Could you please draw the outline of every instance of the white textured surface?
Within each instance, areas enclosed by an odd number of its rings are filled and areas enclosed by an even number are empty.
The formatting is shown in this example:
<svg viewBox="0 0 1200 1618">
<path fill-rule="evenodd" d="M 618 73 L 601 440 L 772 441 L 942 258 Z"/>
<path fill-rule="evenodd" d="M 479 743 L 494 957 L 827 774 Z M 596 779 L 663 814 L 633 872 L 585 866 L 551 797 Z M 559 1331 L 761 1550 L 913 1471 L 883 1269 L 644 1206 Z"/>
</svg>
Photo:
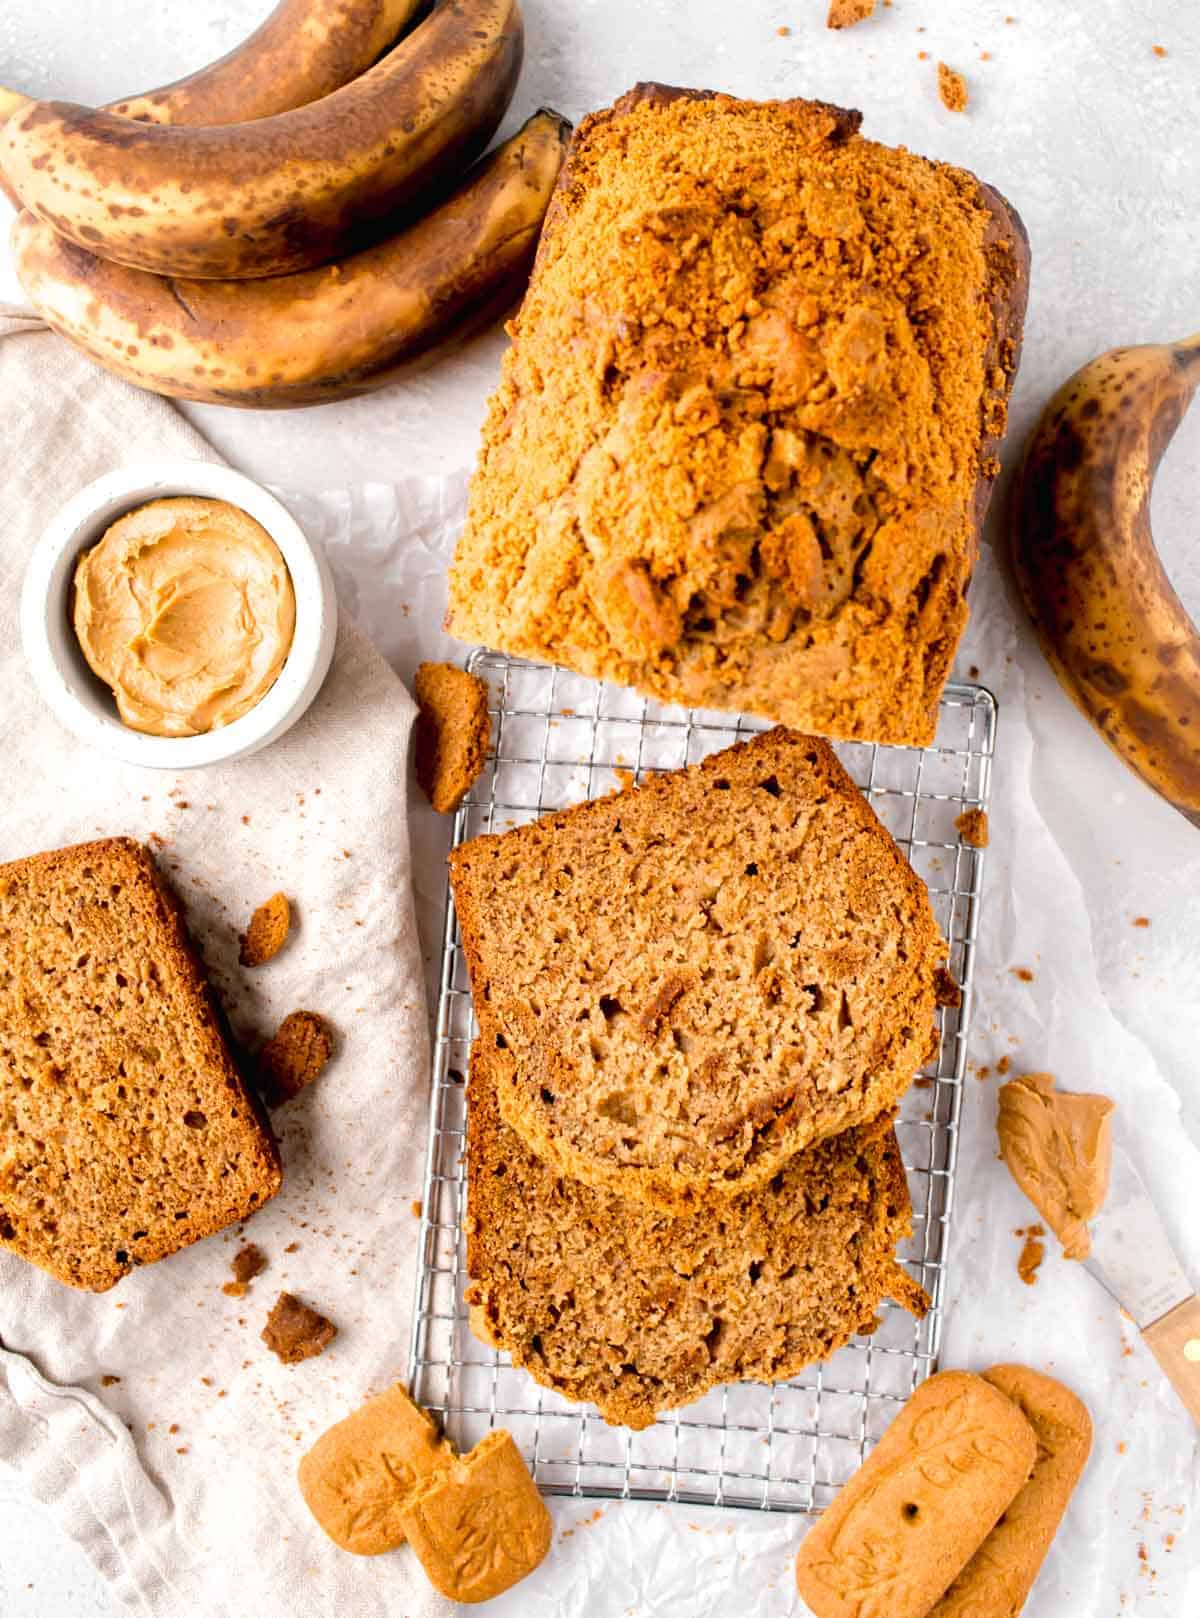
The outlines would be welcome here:
<svg viewBox="0 0 1200 1618">
<path fill-rule="evenodd" d="M 1015 444 L 1054 385 L 1091 355 L 1114 344 L 1178 337 L 1200 325 L 1200 145 L 1195 136 L 1195 89 L 1200 80 L 1200 9 L 1164 1 L 1023 5 L 1021 0 L 902 0 L 842 36 L 820 27 L 825 0 L 754 0 L 738 9 L 705 0 L 527 0 L 528 63 L 510 123 L 545 102 L 574 117 L 646 77 L 751 95 L 808 94 L 865 109 L 867 134 L 967 165 L 1003 190 L 1021 210 L 1034 244 L 1033 294 L 1013 418 Z M 973 659 L 1002 697 L 996 838 L 988 876 L 990 919 L 975 1036 L 975 1061 L 1051 1067 L 1065 1083 L 1122 1089 L 1167 1222 L 1195 1278 L 1200 1280 L 1200 1238 L 1184 1216 L 1185 1135 L 1200 1143 L 1200 836 L 1122 770 L 1063 699 L 998 585 L 976 591 L 977 618 L 960 669 Z M 1139 1349 L 1122 1354 L 1120 1322 L 1079 1271 L 1051 1259 L 1030 1293 L 1015 1282 L 1011 1226 L 1028 1216 L 989 1158 L 991 1086 L 971 1093 L 944 1363 L 977 1365 L 1005 1354 L 1026 1356 L 1086 1388 L 1098 1419 L 1096 1457 L 1085 1494 L 1027 1610 L 1030 1618 L 1200 1612 L 1200 1574 L 1185 1538 L 1197 1507 L 1197 1437 Z M 190 415 L 237 466 L 268 481 L 311 489 L 465 468 L 502 341 L 494 334 L 376 398 L 304 412 L 247 414 L 196 407 Z M 0 81 L 24 90 L 97 101 L 191 68 L 228 48 L 268 9 L 266 0 L 132 0 L 84 6 L 77 0 L 0 0 Z M 751 1578 L 771 1613 L 798 1611 L 789 1577 L 795 1525 L 704 1515 L 694 1533 L 684 1512 L 605 1507 L 599 1521 L 558 1549 L 553 1587 L 565 1607 L 572 1588 L 605 1576 L 605 1611 L 692 1617 Z M 5 1618 L 111 1617 L 113 1609 L 78 1550 L 0 1473 L 0 1613 Z M 372 567 L 404 547 L 379 501 L 378 551 L 340 559 L 339 584 L 381 626 L 402 672 L 437 646 L 438 525 L 432 522 L 414 571 L 427 581 L 400 592 L 414 616 L 400 622 L 396 595 L 370 592 Z M 1200 404 L 1180 430 L 1154 495 L 1155 532 L 1193 613 L 1200 613 L 1195 465 L 1200 454 Z M 940 57 L 967 74 L 972 101 L 964 117 L 937 104 L 934 63 Z M 526 1615 L 552 1611 L 549 1573 L 522 1590 Z M 1038 973 L 1020 1001 L 1007 968 L 1020 962 Z M 426 823 L 415 830 L 432 854 L 439 830 Z M 1150 929 L 1132 930 L 1133 914 L 1149 915 Z"/>
</svg>

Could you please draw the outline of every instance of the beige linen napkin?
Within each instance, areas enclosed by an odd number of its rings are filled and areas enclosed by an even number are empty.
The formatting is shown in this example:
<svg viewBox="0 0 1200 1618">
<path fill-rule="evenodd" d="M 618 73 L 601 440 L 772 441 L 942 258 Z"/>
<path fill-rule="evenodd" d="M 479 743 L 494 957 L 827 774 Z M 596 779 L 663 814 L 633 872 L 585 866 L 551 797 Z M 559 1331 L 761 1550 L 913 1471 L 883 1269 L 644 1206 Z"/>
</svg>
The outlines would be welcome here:
<svg viewBox="0 0 1200 1618">
<path fill-rule="evenodd" d="M 406 760 L 414 704 L 372 645 L 343 617 L 332 671 L 311 710 L 283 739 L 250 760 L 176 776 L 119 765 L 81 747 L 43 707 L 27 673 L 18 635 L 18 599 L 28 553 L 52 512 L 78 488 L 116 464 L 160 455 L 217 457 L 170 405 L 108 377 L 28 317 L 0 306 L 0 761 L 0 861 L 96 836 L 123 833 L 150 840 L 187 909 L 190 925 L 238 1036 L 251 1041 L 299 1006 L 325 1013 L 340 1034 L 336 1059 L 317 1084 L 275 1115 L 285 1169 L 283 1192 L 245 1227 L 270 1264 L 241 1299 L 222 1293 L 241 1234 L 232 1230 L 128 1277 L 106 1295 L 80 1294 L 0 1252 L 0 1459 L 20 1469 L 120 1597 L 142 1614 L 214 1618 L 403 1618 L 449 1608 L 432 1594 L 408 1549 L 370 1560 L 338 1552 L 309 1518 L 295 1486 L 296 1461 L 315 1435 L 365 1397 L 406 1372 L 427 1097 L 427 1029 L 405 809 Z M 338 1324 L 339 1335 L 322 1357 L 287 1368 L 258 1339 L 269 1306 L 282 1287 L 307 1299 Z M 277 960 L 251 974 L 237 967 L 238 932 L 256 904 L 280 888 L 295 901 L 297 931 Z"/>
</svg>

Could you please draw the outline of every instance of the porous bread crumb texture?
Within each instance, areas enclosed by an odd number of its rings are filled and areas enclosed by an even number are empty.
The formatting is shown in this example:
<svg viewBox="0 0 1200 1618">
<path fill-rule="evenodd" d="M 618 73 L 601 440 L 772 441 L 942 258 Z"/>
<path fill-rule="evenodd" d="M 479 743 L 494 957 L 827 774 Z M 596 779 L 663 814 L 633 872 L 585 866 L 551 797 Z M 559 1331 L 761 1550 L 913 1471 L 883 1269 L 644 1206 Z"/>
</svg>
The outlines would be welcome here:
<svg viewBox="0 0 1200 1618">
<path fill-rule="evenodd" d="M 750 712 L 820 735 L 925 745 L 934 737 L 937 702 L 968 613 L 964 598 L 1005 424 L 1026 292 L 1027 245 L 1017 216 L 967 172 L 861 139 L 857 114 L 811 102 L 751 103 L 647 87 L 581 123 L 547 220 L 534 273 L 487 417 L 467 520 L 450 574 L 448 627 L 456 637 L 618 681 L 669 702 Z"/>
<path fill-rule="evenodd" d="M 284 893 L 277 892 L 254 910 L 247 928 L 240 941 L 239 960 L 242 965 L 251 968 L 259 967 L 275 957 L 286 941 L 290 931 L 291 913 L 289 901 Z"/>
<path fill-rule="evenodd" d="M 875 7 L 875 0 L 829 0 L 826 25 L 830 30 L 839 30 L 847 28 L 867 19 L 873 14 Z"/>
<path fill-rule="evenodd" d="M 329 1025 L 319 1013 L 300 1009 L 285 1017 L 276 1032 L 260 1051 L 258 1059 L 258 1082 L 265 1104 L 273 1109 L 292 1099 L 319 1077 L 333 1053 L 333 1037 Z"/>
<path fill-rule="evenodd" d="M 568 1398 L 596 1403 L 606 1421 L 639 1429 L 724 1381 L 778 1381 L 833 1353 L 856 1332 L 872 1332 L 879 1303 L 889 1294 L 921 1314 L 929 1301 L 895 1262 L 896 1243 L 910 1231 L 910 1203 L 893 1127 L 886 1117 L 796 1154 L 766 1185 L 694 1214 L 673 1217 L 555 1173 L 503 1123 L 497 1103 L 490 1055 L 477 1048 L 472 1060 L 468 1098 L 468 1301 L 475 1335 L 510 1352 L 515 1364 Z"/>
<path fill-rule="evenodd" d="M 965 111 L 969 99 L 966 81 L 962 74 L 951 68 L 943 62 L 939 62 L 937 67 L 939 96 L 943 105 L 949 110 L 955 112 Z"/>
<path fill-rule="evenodd" d="M 134 1266 L 156 1260 L 249 1215 L 274 1195 L 282 1180 L 277 1148 L 233 1063 L 180 915 L 145 848 L 118 837 L 40 855 L 0 866 L 0 1243 L 70 1286 L 105 1291 Z"/>
<path fill-rule="evenodd" d="M 262 1340 L 284 1364 L 296 1364 L 322 1353 L 337 1334 L 337 1328 L 332 1322 L 291 1293 L 281 1292 L 273 1305 L 261 1334 Z"/>
<path fill-rule="evenodd" d="M 989 823 L 986 811 L 978 808 L 973 808 L 965 811 L 956 818 L 954 824 L 963 842 L 974 848 L 987 848 L 989 841 Z"/>
<path fill-rule="evenodd" d="M 490 734 L 487 685 L 482 679 L 451 664 L 425 662 L 418 667 L 413 685 L 418 705 L 415 739 L 415 759 L 418 782 L 436 812 L 452 813 L 478 777 L 485 762 Z"/>
<path fill-rule="evenodd" d="M 561 1171 L 669 1209 L 763 1183 L 798 1150 L 892 1107 L 935 1047 L 935 971 L 947 952 L 923 886 L 826 743 L 777 728 L 683 770 L 656 775 L 638 787 L 457 848 L 451 856 L 451 878 L 478 1020 L 489 1045 L 505 1121 Z"/>
</svg>

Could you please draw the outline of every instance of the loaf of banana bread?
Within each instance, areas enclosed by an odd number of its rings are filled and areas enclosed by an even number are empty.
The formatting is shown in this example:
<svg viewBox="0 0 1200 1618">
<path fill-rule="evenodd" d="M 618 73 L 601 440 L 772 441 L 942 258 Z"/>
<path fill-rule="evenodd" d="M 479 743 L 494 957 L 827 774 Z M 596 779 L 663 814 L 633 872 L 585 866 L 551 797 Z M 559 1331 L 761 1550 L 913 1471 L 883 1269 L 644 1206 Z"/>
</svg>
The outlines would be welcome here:
<svg viewBox="0 0 1200 1618">
<path fill-rule="evenodd" d="M 966 596 L 1017 365 L 1028 281 L 1028 243 L 1019 218 L 998 194 L 965 171 L 862 139 L 859 114 L 809 101 L 755 103 L 649 84 L 583 121 L 573 141 L 486 424 L 466 522 L 450 577 L 448 628 L 460 638 L 626 684 L 665 701 L 750 712 L 820 735 L 919 745 L 933 740 L 938 699 L 967 618 Z"/>
</svg>

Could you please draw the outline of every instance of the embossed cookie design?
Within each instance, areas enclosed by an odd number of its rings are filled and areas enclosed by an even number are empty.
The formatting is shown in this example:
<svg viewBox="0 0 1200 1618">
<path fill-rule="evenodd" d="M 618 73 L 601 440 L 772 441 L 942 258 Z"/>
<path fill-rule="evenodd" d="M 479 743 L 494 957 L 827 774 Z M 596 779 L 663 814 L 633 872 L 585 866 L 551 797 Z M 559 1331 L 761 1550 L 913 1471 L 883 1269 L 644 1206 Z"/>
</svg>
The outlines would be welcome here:
<svg viewBox="0 0 1200 1618">
<path fill-rule="evenodd" d="M 299 1462 L 298 1479 L 305 1502 L 321 1527 L 338 1546 L 357 1555 L 374 1556 L 394 1549 L 404 1542 L 403 1514 L 418 1486 L 433 1472 L 453 1461 L 453 1450 L 426 1412 L 413 1402 L 399 1382 L 326 1431 Z"/>
<path fill-rule="evenodd" d="M 432 1585 L 450 1600 L 471 1604 L 491 1600 L 533 1571 L 548 1553 L 551 1536 L 551 1518 L 517 1448 L 506 1430 L 490 1432 L 471 1452 L 425 1479 L 402 1516 L 403 1528 Z"/>
<path fill-rule="evenodd" d="M 947 1371 L 931 1378 L 915 1393 L 867 1461 L 839 1493 L 806 1538 L 798 1555 L 796 1573 L 799 1592 L 817 1618 L 923 1618 L 973 1555 L 1030 1476 L 1039 1450 L 1034 1429 L 1011 1399 L 977 1375 Z"/>
</svg>

